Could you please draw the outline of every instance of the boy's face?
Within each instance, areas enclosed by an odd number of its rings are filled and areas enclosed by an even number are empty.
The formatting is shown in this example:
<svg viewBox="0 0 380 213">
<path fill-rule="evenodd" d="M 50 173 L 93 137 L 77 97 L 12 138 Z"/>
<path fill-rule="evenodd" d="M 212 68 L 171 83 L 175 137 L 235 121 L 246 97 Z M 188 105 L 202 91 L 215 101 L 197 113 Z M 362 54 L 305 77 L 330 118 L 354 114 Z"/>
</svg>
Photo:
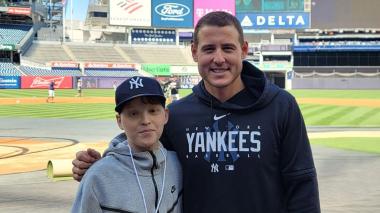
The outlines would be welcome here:
<svg viewBox="0 0 380 213">
<path fill-rule="evenodd" d="M 162 134 L 164 126 L 168 120 L 168 111 L 160 104 L 143 103 L 142 98 L 135 98 L 125 104 L 121 113 L 116 116 L 117 121 L 120 128 L 124 131 L 127 136 L 129 144 L 134 151 L 139 152 L 151 150 L 158 148 L 158 141 Z"/>
<path fill-rule="evenodd" d="M 236 28 L 232 25 L 222 27 L 206 25 L 200 28 L 198 36 L 198 44 L 192 44 L 192 53 L 194 61 L 198 63 L 198 69 L 200 74 L 204 80 L 206 88 L 228 88 L 232 90 L 240 86 L 239 83 L 239 79 L 242 69 L 242 61 L 246 56 L 248 51 L 248 47 L 247 43 L 241 44 L 239 41 L 239 34 Z"/>
</svg>

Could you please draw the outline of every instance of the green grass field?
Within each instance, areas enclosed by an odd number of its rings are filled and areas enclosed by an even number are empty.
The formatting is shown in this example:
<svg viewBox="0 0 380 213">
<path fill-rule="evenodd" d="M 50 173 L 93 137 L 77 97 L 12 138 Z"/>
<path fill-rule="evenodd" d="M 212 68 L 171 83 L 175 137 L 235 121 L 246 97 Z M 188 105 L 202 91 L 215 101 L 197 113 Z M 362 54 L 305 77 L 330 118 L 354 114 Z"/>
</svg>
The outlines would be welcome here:
<svg viewBox="0 0 380 213">
<path fill-rule="evenodd" d="M 72 103 L 42 104 L 16 104 L 3 105 L 0 103 L 0 117 L 45 117 L 83 119 L 114 119 L 113 104 L 109 103 L 97 103 L 89 104 L 84 103 L 76 104 Z M 380 127 L 380 107 L 348 106 L 337 106 L 318 104 L 299 104 L 307 126 L 341 126 L 364 127 Z M 291 93 L 297 98 L 316 98 L 361 99 L 380 99 L 380 90 L 292 90 Z M 1 98 L 46 97 L 48 90 L 22 90 L 0 90 L 0 102 Z M 111 89 L 85 89 L 83 92 L 84 97 L 113 97 L 115 92 Z M 56 90 L 56 99 L 63 97 L 74 97 L 77 90 L 67 89 Z M 188 89 L 179 91 L 182 98 L 192 91 Z"/>
<path fill-rule="evenodd" d="M 299 104 L 304 117 L 306 125 L 311 126 L 341 126 L 364 127 L 380 127 L 380 106 L 341 106 L 317 104 Z M 315 98 L 338 99 L 355 99 L 359 101 L 361 99 L 380 100 L 380 90 L 292 90 L 289 92 L 297 98 Z"/>
<path fill-rule="evenodd" d="M 1 98 L 45 98 L 47 95 L 47 90 L 22 90 L 0 90 L 0 117 L 18 117 L 41 118 L 59 118 L 82 119 L 114 119 L 114 103 L 80 103 L 28 104 L 24 103 L 14 104 L 1 104 Z M 380 127 L 380 107 L 376 106 L 369 106 L 365 107 L 359 106 L 337 106 L 318 104 L 299 104 L 307 126 L 314 126 L 371 127 Z M 380 90 L 293 90 L 289 92 L 297 98 L 313 98 L 356 99 L 367 99 L 380 100 Z M 333 139 L 314 139 L 310 141 L 314 144 L 318 144 L 330 147 L 375 153 L 380 154 L 380 138 L 335 138 Z M 115 92 L 111 89 L 85 89 L 83 92 L 84 97 L 113 97 Z M 76 90 L 68 89 L 56 90 L 56 99 L 63 97 L 74 97 L 76 94 Z M 180 96 L 183 97 L 190 93 L 190 89 L 180 90 Z"/>
<path fill-rule="evenodd" d="M 293 95 L 298 98 L 331 98 L 348 99 L 346 98 L 355 99 L 376 99 L 380 100 L 380 90 L 290 90 L 289 92 Z M 0 89 L 0 98 L 28 97 L 46 97 L 47 93 L 47 90 L 41 89 L 27 89 L 23 90 L 15 89 Z M 112 89 L 84 89 L 83 92 L 85 96 L 94 97 L 111 97 L 115 94 Z M 58 89 L 56 92 L 57 96 L 68 97 L 72 97 L 76 95 L 76 90 L 70 89 Z M 179 92 L 182 97 L 190 93 L 192 89 L 180 89 Z"/>
<path fill-rule="evenodd" d="M 48 91 L 44 89 L 22 89 L 24 90 L 16 89 L 0 89 L 0 98 L 18 98 L 39 97 L 47 97 Z M 114 95 L 114 90 L 112 89 L 87 89 L 83 90 L 83 96 L 88 97 L 113 97 Z M 55 93 L 57 98 L 62 97 L 74 97 L 77 93 L 77 91 L 73 89 L 57 89 Z"/>
<path fill-rule="evenodd" d="M 380 154 L 380 138 L 375 138 L 377 137 L 371 138 L 362 138 L 358 137 L 358 138 L 354 137 L 356 138 L 336 138 L 330 139 L 332 138 L 326 139 L 312 139 L 311 142 L 313 144 L 325 146 L 335 148 L 348 150 L 355 151 L 365 152 L 369 153 Z"/>
</svg>

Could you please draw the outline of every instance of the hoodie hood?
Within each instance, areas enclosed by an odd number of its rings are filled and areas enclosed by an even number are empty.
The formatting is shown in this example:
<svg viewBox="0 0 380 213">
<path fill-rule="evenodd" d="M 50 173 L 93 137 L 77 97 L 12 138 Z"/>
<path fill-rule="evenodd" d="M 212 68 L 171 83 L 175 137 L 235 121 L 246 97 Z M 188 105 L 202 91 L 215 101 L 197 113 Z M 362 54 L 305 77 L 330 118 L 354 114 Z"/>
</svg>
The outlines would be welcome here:
<svg viewBox="0 0 380 213">
<path fill-rule="evenodd" d="M 263 72 L 257 68 L 247 61 L 243 61 L 243 66 L 241 76 L 243 82 L 245 86 L 245 90 L 249 93 L 250 97 L 255 98 L 253 99 L 257 100 L 247 104 L 236 102 L 231 101 L 231 99 L 224 102 L 221 102 L 211 95 L 206 89 L 203 80 L 197 85 L 193 89 L 193 93 L 203 102 L 213 108 L 220 108 L 228 110 L 247 110 L 258 109 L 262 108 L 271 102 L 273 98 L 277 95 L 280 90 L 279 87 L 269 82 L 266 78 Z"/>
<path fill-rule="evenodd" d="M 132 152 L 138 175 L 147 176 L 151 176 L 150 171 L 153 166 L 154 168 L 154 174 L 158 174 L 162 168 L 163 170 L 165 159 L 166 154 L 167 156 L 167 151 L 163 147 L 161 142 L 158 149 L 151 151 L 140 152 L 136 153 L 132 150 Z M 108 148 L 104 151 L 103 157 L 111 156 L 114 157 L 129 169 L 129 170 L 134 172 L 133 168 L 132 159 L 130 153 L 130 148 L 128 145 L 128 141 L 125 134 L 121 133 L 111 140 Z M 154 157 L 156 162 L 154 165 Z"/>
</svg>

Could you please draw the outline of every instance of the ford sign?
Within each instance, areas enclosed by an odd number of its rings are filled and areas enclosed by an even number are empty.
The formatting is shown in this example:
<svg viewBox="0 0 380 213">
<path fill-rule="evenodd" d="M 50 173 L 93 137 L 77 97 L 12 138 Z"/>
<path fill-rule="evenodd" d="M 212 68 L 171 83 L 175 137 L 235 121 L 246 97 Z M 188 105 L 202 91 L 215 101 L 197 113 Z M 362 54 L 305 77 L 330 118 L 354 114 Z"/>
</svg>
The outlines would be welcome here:
<svg viewBox="0 0 380 213">
<path fill-rule="evenodd" d="M 164 4 L 160 4 L 155 7 L 155 12 L 162 16 L 166 17 L 170 17 L 174 18 L 177 17 L 181 17 L 185 16 L 190 13 L 190 8 L 182 4 L 174 3 L 162 3 Z"/>
</svg>

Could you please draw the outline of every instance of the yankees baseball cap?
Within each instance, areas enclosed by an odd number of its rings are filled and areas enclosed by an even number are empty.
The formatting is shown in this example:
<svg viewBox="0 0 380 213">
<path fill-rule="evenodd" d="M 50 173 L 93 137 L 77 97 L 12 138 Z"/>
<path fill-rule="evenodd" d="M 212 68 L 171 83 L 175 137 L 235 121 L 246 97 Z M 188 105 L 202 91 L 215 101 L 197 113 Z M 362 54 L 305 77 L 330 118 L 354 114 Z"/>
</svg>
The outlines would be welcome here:
<svg viewBox="0 0 380 213">
<path fill-rule="evenodd" d="M 137 97 L 146 96 L 155 96 L 160 98 L 161 104 L 165 107 L 166 98 L 165 97 L 163 91 L 159 82 L 153 78 L 140 76 L 135 76 L 126 80 L 117 87 L 115 94 L 115 101 L 116 105 L 115 110 L 116 112 L 121 113 L 124 105 L 129 101 Z"/>
</svg>

